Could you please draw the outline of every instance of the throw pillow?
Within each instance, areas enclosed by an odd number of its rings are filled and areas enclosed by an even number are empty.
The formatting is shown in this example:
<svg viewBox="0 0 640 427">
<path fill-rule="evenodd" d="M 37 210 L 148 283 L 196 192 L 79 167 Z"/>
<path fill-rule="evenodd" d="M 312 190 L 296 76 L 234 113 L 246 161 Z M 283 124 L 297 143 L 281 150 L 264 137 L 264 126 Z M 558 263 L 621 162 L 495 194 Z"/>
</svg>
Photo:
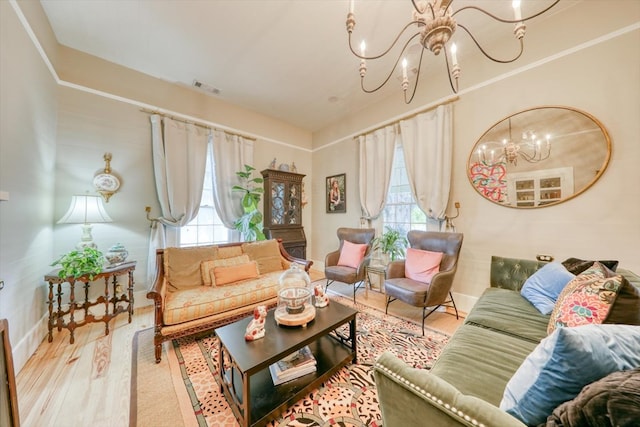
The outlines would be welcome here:
<svg viewBox="0 0 640 427">
<path fill-rule="evenodd" d="M 547 418 L 545 427 L 580 427 L 584 426 L 621 427 L 629 427 L 636 426 L 640 416 L 640 368 L 630 370 L 616 371 L 603 378 L 584 387 L 575 399 L 566 402 L 554 409 L 552 414 Z"/>
<path fill-rule="evenodd" d="M 553 310 L 558 297 L 564 288 L 576 275 L 570 273 L 560 262 L 553 262 L 545 265 L 528 278 L 525 282 L 521 290 L 521 295 L 531 303 L 541 313 L 546 315 L 550 314 Z"/>
<path fill-rule="evenodd" d="M 622 285 L 617 297 L 614 302 L 607 317 L 603 323 L 636 325 L 640 325 L 640 290 L 633 285 L 622 275 Z"/>
<path fill-rule="evenodd" d="M 174 247 L 169 247 L 164 249 L 164 272 L 171 290 L 186 289 L 203 285 L 200 269 L 200 265 L 203 260 L 213 259 L 217 257 L 217 246 L 199 246 L 197 247 L 186 247 L 182 248 Z"/>
<path fill-rule="evenodd" d="M 627 325 L 595 325 L 591 324 L 572 328 L 560 328 L 544 339 L 524 361 L 507 384 L 501 403 L 500 408 L 528 425 L 537 425 L 543 422 L 557 406 L 577 396 L 584 386 L 598 380 L 615 371 L 632 369 L 640 365 L 640 327 Z"/>
<path fill-rule="evenodd" d="M 405 277 L 424 283 L 430 283 L 433 276 L 438 273 L 443 254 L 440 252 L 434 252 L 412 248 L 408 248 L 406 253 L 405 268 Z"/>
<path fill-rule="evenodd" d="M 550 335 L 557 327 L 570 326 L 576 326 L 593 323 L 599 324 L 604 322 L 619 291 L 622 286 L 622 276 L 612 272 L 596 261 L 591 267 L 575 277 L 564 289 L 559 296 L 550 318 L 547 331 Z"/>
<path fill-rule="evenodd" d="M 357 269 L 361 262 L 364 258 L 367 248 L 367 244 L 357 244 L 344 240 L 337 266 L 345 266 L 355 268 Z"/>
<path fill-rule="evenodd" d="M 569 258 L 562 262 L 562 263 L 568 271 L 575 275 L 577 275 L 581 273 L 593 265 L 597 261 L 589 260 L 583 260 L 576 258 Z M 602 260 L 598 262 L 606 266 L 610 270 L 615 272 L 618 265 L 618 261 L 614 260 Z"/>
<path fill-rule="evenodd" d="M 206 286 L 216 286 L 215 277 L 212 273 L 212 269 L 216 267 L 223 266 L 230 266 L 248 263 L 250 260 L 246 254 L 238 256 L 227 258 L 209 260 L 201 262 L 201 272 L 203 284 Z"/>
<path fill-rule="evenodd" d="M 255 260 L 257 262 L 260 274 L 265 274 L 271 272 L 283 270 L 282 259 L 278 241 L 274 239 L 244 243 L 242 247 L 243 252 L 248 255 L 251 260 Z"/>
<path fill-rule="evenodd" d="M 250 261 L 248 263 L 230 266 L 224 266 L 214 267 L 213 271 L 215 278 L 215 282 L 217 286 L 221 286 L 247 279 L 257 278 L 259 275 L 257 261 Z"/>
</svg>

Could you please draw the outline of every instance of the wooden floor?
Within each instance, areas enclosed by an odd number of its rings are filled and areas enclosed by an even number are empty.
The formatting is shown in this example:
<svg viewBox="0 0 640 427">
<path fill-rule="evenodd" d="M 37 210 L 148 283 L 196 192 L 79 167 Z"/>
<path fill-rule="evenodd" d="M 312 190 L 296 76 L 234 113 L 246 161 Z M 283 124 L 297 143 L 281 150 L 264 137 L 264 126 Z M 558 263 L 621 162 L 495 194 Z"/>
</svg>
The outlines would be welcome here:
<svg viewBox="0 0 640 427">
<path fill-rule="evenodd" d="M 90 324 L 75 330 L 75 344 L 69 344 L 69 332 L 65 330 L 60 332 L 54 331 L 53 343 L 49 343 L 45 339 L 17 376 L 17 383 L 21 425 L 25 427 L 57 426 L 61 427 L 108 426 L 123 427 L 129 425 L 129 414 L 132 342 L 135 331 L 150 327 L 153 323 L 153 311 L 151 306 L 136 309 L 131 325 L 127 321 L 126 315 L 120 315 L 110 323 L 110 335 L 104 336 L 105 329 L 102 323 Z M 462 323 L 453 314 L 435 312 L 427 319 L 426 326 L 450 334 Z M 421 309 L 398 302 L 390 304 L 389 314 L 404 317 L 419 322 L 421 318 Z M 384 310 L 385 300 L 383 294 L 373 291 L 357 290 L 357 302 Z M 328 290 L 349 297 L 353 296 L 353 287 L 335 282 Z"/>
</svg>

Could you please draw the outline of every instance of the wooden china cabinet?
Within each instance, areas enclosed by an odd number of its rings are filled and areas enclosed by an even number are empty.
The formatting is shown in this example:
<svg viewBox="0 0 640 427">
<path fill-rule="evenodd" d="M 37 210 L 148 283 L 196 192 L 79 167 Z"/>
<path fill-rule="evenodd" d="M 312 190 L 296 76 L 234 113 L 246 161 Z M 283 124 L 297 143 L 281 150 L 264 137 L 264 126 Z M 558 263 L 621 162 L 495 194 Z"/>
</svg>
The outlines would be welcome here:
<svg viewBox="0 0 640 427">
<path fill-rule="evenodd" d="M 267 238 L 277 238 L 282 239 L 283 245 L 289 254 L 298 258 L 306 259 L 306 238 L 302 224 L 302 181 L 305 175 L 296 173 L 272 169 L 261 170 L 264 181 L 264 232 Z"/>
</svg>

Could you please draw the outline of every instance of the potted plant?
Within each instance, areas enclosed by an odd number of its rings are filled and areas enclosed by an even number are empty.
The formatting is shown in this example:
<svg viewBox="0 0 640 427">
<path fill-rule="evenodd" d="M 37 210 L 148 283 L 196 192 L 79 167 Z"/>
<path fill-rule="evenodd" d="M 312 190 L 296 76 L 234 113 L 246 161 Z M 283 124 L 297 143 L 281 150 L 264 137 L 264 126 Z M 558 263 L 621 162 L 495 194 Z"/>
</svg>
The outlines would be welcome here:
<svg viewBox="0 0 640 427">
<path fill-rule="evenodd" d="M 51 266 L 61 265 L 61 269 L 57 275 L 61 278 L 67 278 L 72 277 L 76 279 L 83 276 L 87 276 L 91 281 L 97 275 L 102 272 L 105 260 L 102 253 L 98 249 L 90 247 L 85 247 L 81 249 L 73 250 L 62 256 L 51 264 Z"/>
<path fill-rule="evenodd" d="M 259 177 L 251 178 L 252 172 L 256 169 L 248 165 L 244 165 L 245 171 L 235 172 L 241 181 L 241 185 L 234 185 L 231 190 L 244 192 L 241 202 L 244 214 L 234 222 L 235 229 L 239 231 L 244 241 L 265 240 L 266 238 L 263 232 L 263 227 L 262 223 L 263 217 L 258 208 L 262 195 L 264 191 L 261 185 L 257 185 L 263 183 L 263 179 Z"/>
<path fill-rule="evenodd" d="M 385 264 L 390 260 L 391 261 L 404 257 L 406 248 L 408 244 L 408 241 L 399 231 L 387 226 L 385 232 L 379 236 L 374 238 L 372 242 L 372 250 L 378 250 L 386 257 Z"/>
</svg>

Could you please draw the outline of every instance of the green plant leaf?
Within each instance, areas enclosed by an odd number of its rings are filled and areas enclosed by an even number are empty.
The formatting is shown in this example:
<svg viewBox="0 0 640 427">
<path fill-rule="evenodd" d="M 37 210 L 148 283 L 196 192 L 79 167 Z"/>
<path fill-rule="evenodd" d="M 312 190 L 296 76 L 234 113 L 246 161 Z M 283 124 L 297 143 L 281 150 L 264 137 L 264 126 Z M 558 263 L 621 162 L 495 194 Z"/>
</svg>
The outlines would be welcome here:
<svg viewBox="0 0 640 427">
<path fill-rule="evenodd" d="M 266 238 L 262 230 L 263 228 L 262 222 L 263 218 L 262 214 L 259 210 L 260 203 L 264 190 L 259 184 L 263 184 L 263 178 L 259 177 L 251 178 L 252 172 L 256 169 L 251 166 L 244 164 L 244 171 L 235 172 L 240 179 L 241 185 L 232 185 L 232 191 L 244 191 L 241 201 L 241 206 L 244 212 L 242 216 L 234 221 L 234 228 L 239 231 L 244 241 L 263 240 Z"/>
<path fill-rule="evenodd" d="M 61 265 L 61 268 L 58 274 L 59 278 L 78 278 L 83 276 L 87 276 L 91 280 L 103 271 L 104 259 L 102 252 L 94 248 L 86 247 L 81 250 L 73 250 L 62 256 L 51 264 L 53 266 Z"/>
</svg>

